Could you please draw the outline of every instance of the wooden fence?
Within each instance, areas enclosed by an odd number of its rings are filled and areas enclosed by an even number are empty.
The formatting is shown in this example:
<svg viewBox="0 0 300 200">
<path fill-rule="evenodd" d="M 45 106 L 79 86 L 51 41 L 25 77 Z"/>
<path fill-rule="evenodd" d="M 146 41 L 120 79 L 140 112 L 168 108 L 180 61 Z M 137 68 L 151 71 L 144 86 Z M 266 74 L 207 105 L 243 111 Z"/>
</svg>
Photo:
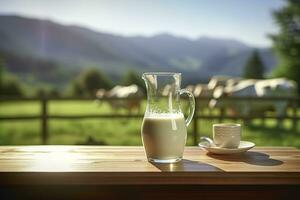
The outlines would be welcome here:
<svg viewBox="0 0 300 200">
<path fill-rule="evenodd" d="M 66 114 L 62 115 L 57 115 L 49 114 L 48 109 L 48 101 L 60 101 L 73 100 L 88 101 L 95 100 L 95 98 L 22 98 L 0 97 L 0 102 L 10 102 L 15 101 L 19 102 L 26 101 L 39 101 L 41 106 L 40 114 L 36 115 L 27 115 L 5 116 L 0 116 L 0 121 L 9 120 L 40 120 L 41 124 L 41 132 L 40 130 L 41 143 L 46 145 L 49 138 L 48 127 L 48 120 L 53 119 L 81 119 L 104 118 L 116 119 L 127 118 L 125 119 L 134 118 L 142 118 L 144 113 L 134 114 L 92 114 L 70 115 Z M 238 101 L 257 101 L 288 101 L 292 111 L 291 115 L 280 116 L 260 114 L 240 115 L 227 115 L 222 108 L 218 114 L 205 114 L 201 112 L 198 112 L 201 105 L 201 101 L 209 100 L 212 98 L 202 98 L 196 98 L 196 107 L 195 114 L 193 120 L 193 141 L 196 146 L 198 141 L 199 129 L 199 120 L 204 119 L 216 119 L 220 121 L 227 119 L 238 120 L 267 119 L 275 119 L 279 120 L 288 119 L 293 121 L 293 128 L 296 129 L 298 121 L 300 120 L 300 116 L 297 115 L 298 107 L 300 103 L 300 97 L 265 97 L 261 98 L 253 97 L 227 97 L 218 100 L 222 100 L 231 101 L 235 103 Z M 106 101 L 125 100 L 127 101 L 133 98 L 119 99 L 121 98 L 103 98 L 101 100 Z M 136 98 L 133 99 L 137 100 Z"/>
</svg>

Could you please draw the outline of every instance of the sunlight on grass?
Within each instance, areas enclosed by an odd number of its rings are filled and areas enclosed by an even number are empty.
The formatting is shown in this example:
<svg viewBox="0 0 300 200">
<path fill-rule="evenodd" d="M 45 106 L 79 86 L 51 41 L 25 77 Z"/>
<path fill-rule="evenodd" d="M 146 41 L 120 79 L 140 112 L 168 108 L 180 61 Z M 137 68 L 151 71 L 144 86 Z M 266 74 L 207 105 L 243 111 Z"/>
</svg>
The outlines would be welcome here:
<svg viewBox="0 0 300 200">
<path fill-rule="evenodd" d="M 94 119 L 56 120 L 49 120 L 49 144 L 84 144 L 91 136 L 98 144 L 109 145 L 141 145 L 140 128 L 142 119 Z M 276 120 L 265 120 L 264 126 L 261 119 L 256 119 L 246 126 L 242 121 L 225 120 L 224 122 L 234 122 L 244 124 L 242 134 L 242 139 L 255 142 L 258 146 L 295 146 L 300 148 L 300 121 L 296 130 L 291 130 L 292 124 L 291 120 L 284 120 L 284 126 L 278 129 Z M 26 121 L 0 121 L 0 145 L 20 144 L 41 144 L 40 133 L 40 120 L 28 120 Z M 63 114 L 95 114 L 112 113 L 113 111 L 107 103 L 98 104 L 93 101 L 51 101 L 49 108 L 50 114 L 62 115 Z M 1 116 L 7 115 L 28 114 L 38 114 L 40 108 L 37 102 L 16 102 L 12 103 L 0 103 L 0 112 Z M 204 136 L 211 136 L 212 124 L 219 122 L 216 120 L 199 120 L 198 127 L 199 132 L 197 137 Z M 188 128 L 188 145 L 193 145 L 193 121 Z M 124 110 L 120 112 L 123 114 L 128 113 Z"/>
<path fill-rule="evenodd" d="M 8 116 L 24 114 L 39 114 L 40 112 L 40 103 L 37 101 L 30 101 L 26 102 L 22 101 L 23 102 L 14 101 L 13 103 L 9 102 L 1 102 L 0 105 L 0 115 L 3 116 Z"/>
<path fill-rule="evenodd" d="M 96 100 L 93 100 L 89 101 L 51 101 L 49 104 L 49 113 L 58 115 L 61 114 L 94 114 L 105 113 L 110 112 L 110 108 L 108 104 L 105 102 L 97 102 Z"/>
<path fill-rule="evenodd" d="M 40 122 L 37 120 L 31 120 L 29 121 L 1 121 L 0 124 L 0 131 L 1 129 L 0 136 L 0 145 L 7 145 L 16 144 L 20 145 L 25 144 L 41 144 L 40 134 L 39 133 L 40 129 L 39 124 L 40 126 Z"/>
</svg>

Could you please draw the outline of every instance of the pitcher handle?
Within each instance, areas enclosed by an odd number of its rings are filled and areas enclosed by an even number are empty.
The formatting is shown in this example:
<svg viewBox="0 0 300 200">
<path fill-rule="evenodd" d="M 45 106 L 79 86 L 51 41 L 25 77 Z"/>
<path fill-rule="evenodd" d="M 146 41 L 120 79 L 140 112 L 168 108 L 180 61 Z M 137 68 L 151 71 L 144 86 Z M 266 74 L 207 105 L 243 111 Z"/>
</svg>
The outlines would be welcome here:
<svg viewBox="0 0 300 200">
<path fill-rule="evenodd" d="M 181 89 L 180 91 L 180 95 L 184 94 L 188 94 L 187 95 L 189 98 L 189 105 L 190 103 L 189 110 L 189 114 L 185 121 L 187 127 L 189 125 L 193 118 L 195 109 L 195 99 L 193 93 L 186 89 Z"/>
</svg>

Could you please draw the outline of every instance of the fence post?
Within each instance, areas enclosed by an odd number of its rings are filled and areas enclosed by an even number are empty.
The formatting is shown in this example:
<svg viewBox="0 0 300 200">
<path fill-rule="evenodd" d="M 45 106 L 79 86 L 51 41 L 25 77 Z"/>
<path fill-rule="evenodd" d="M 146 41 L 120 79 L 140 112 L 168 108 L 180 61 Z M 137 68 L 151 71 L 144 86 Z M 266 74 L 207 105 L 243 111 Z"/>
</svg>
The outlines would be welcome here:
<svg viewBox="0 0 300 200">
<path fill-rule="evenodd" d="M 41 100 L 41 134 L 40 132 L 41 136 L 42 144 L 47 144 L 48 136 L 48 125 L 47 120 L 48 116 L 46 115 L 48 115 L 47 110 L 47 101 L 46 97 L 42 97 Z"/>
</svg>

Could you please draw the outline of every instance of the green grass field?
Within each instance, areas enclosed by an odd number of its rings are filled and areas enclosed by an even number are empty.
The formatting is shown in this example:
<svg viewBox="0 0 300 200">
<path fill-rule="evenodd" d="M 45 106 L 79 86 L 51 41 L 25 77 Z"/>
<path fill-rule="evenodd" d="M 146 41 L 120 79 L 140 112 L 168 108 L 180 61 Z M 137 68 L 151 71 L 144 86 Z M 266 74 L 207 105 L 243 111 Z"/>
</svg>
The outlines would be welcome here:
<svg viewBox="0 0 300 200">
<path fill-rule="evenodd" d="M 50 136 L 49 141 L 50 144 L 83 144 L 89 136 L 93 137 L 99 143 L 110 145 L 141 145 L 140 130 L 140 126 L 142 119 L 92 119 L 58 120 L 49 121 L 49 132 Z M 284 120 L 284 128 L 277 128 L 275 120 L 266 120 L 265 126 L 262 125 L 261 120 L 257 119 L 252 121 L 249 125 L 243 127 L 243 131 L 242 136 L 243 140 L 254 141 L 257 145 L 272 146 L 294 146 L 300 148 L 300 121 L 296 130 L 291 130 L 291 120 Z M 40 132 L 40 120 L 14 121 L 0 121 L 0 145 L 41 144 L 39 132 Z M 106 102 L 99 105 L 93 101 L 52 101 L 49 105 L 49 110 L 50 114 L 91 114 L 112 113 L 112 110 Z M 27 115 L 39 114 L 40 110 L 40 106 L 38 102 L 2 102 L 0 105 L 0 116 Z M 219 122 L 215 120 L 200 120 L 199 126 L 200 136 L 211 136 L 211 128 L 213 123 Z M 192 145 L 192 128 L 189 126 L 188 145 Z M 127 113 L 124 109 L 121 113 Z M 243 123 L 241 120 L 237 122 Z M 297 113 L 300 115 L 300 111 Z M 227 120 L 226 122 L 231 122 Z"/>
</svg>

